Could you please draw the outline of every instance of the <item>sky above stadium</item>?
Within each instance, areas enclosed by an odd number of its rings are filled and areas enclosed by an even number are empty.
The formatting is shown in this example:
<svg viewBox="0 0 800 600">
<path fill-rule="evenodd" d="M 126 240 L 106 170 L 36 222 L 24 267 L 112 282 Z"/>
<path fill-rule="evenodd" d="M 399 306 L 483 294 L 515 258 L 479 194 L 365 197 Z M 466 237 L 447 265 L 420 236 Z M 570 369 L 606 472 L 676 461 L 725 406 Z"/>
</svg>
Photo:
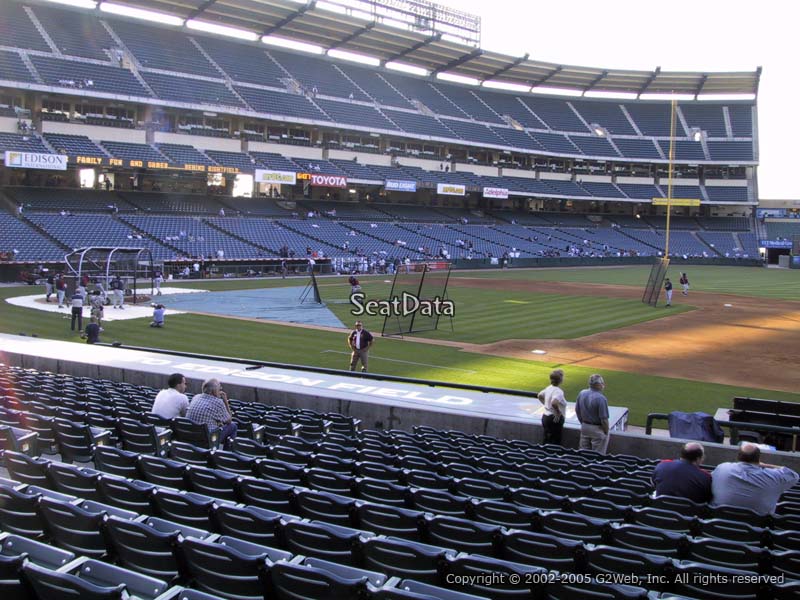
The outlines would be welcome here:
<svg viewBox="0 0 800 600">
<path fill-rule="evenodd" d="M 761 65 L 763 69 L 758 98 L 759 140 L 759 198 L 764 199 L 800 199 L 800 186 L 795 170 L 796 146 L 800 139 L 800 112 L 796 108 L 800 92 L 796 51 L 798 40 L 796 5 L 792 2 L 767 1 L 755 3 L 738 0 L 675 0 L 670 3 L 643 2 L 639 0 L 573 0 L 567 3 L 524 0 L 435 0 L 442 4 L 482 16 L 482 48 L 518 56 L 529 53 L 532 60 L 605 68 L 681 70 L 698 71 L 752 71 Z"/>
</svg>

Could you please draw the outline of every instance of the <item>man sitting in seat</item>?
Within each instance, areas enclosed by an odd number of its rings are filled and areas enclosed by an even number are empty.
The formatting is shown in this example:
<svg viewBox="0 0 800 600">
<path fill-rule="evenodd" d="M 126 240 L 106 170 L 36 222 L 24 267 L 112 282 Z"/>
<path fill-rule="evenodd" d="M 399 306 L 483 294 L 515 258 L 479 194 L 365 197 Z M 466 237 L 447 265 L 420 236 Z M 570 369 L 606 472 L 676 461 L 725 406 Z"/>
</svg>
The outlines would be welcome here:
<svg viewBox="0 0 800 600">
<path fill-rule="evenodd" d="M 156 396 L 151 412 L 165 419 L 172 419 L 176 417 L 182 417 L 186 415 L 189 405 L 189 401 L 185 393 L 187 386 L 186 380 L 184 375 L 180 373 L 172 373 L 168 379 L 168 388 L 161 390 Z"/>
<path fill-rule="evenodd" d="M 700 467 L 704 457 L 704 448 L 699 442 L 689 442 L 682 447 L 679 460 L 664 459 L 656 466 L 652 478 L 657 496 L 665 495 L 683 497 L 698 503 L 705 503 L 711 501 L 711 475 Z"/>
<path fill-rule="evenodd" d="M 228 439 L 236 436 L 238 426 L 233 421 L 226 393 L 222 389 L 221 384 L 218 379 L 212 378 L 205 381 L 202 386 L 202 393 L 193 397 L 185 416 L 194 423 L 207 425 L 210 430 L 221 428 L 219 443 L 222 448 Z"/>
<path fill-rule="evenodd" d="M 737 462 L 728 462 L 718 465 L 712 473 L 712 481 L 713 505 L 730 505 L 752 510 L 761 516 L 774 512 L 778 500 L 783 492 L 794 486 L 800 477 L 793 469 L 760 462 L 760 448 L 756 444 L 745 442 L 740 445 Z"/>
</svg>

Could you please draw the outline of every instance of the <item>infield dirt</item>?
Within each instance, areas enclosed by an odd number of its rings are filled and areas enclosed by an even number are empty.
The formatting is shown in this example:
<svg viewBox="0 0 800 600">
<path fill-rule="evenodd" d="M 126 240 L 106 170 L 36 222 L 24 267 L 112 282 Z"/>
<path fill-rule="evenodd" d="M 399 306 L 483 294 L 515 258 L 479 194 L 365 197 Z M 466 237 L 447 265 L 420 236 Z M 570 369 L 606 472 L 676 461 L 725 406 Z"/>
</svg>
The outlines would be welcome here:
<svg viewBox="0 0 800 600">
<path fill-rule="evenodd" d="M 447 343 L 469 351 L 493 355 L 654 375 L 749 387 L 759 387 L 794 392 L 800 389 L 800 302 L 691 291 L 686 298 L 676 289 L 672 304 L 685 303 L 698 309 L 572 340 L 536 338 L 534 322 L 529 337 L 487 344 Z M 640 299 L 642 290 L 628 286 L 577 283 L 504 281 L 503 289 L 525 292 Z M 498 282 L 477 278 L 460 277 L 451 279 L 450 285 L 465 288 L 496 288 Z M 532 354 L 533 349 L 544 350 L 546 355 Z M 652 310 L 670 311 L 662 305 Z"/>
</svg>

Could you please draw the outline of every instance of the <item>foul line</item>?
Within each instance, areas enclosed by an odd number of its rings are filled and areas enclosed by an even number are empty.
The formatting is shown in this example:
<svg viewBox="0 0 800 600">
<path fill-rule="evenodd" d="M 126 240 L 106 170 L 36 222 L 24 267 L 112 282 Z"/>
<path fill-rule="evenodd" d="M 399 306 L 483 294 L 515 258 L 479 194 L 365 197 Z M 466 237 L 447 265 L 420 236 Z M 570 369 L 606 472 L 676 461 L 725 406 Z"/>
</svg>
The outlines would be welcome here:
<svg viewBox="0 0 800 600">
<path fill-rule="evenodd" d="M 378 357 L 370 355 L 369 360 L 380 360 L 400 363 L 427 367 L 448 370 L 453 370 L 467 373 L 476 374 L 478 371 L 449 367 L 432 365 L 398 359 L 394 359 Z M 324 350 L 320 353 L 332 353 L 346 355 L 350 355 L 351 353 L 342 351 Z"/>
</svg>

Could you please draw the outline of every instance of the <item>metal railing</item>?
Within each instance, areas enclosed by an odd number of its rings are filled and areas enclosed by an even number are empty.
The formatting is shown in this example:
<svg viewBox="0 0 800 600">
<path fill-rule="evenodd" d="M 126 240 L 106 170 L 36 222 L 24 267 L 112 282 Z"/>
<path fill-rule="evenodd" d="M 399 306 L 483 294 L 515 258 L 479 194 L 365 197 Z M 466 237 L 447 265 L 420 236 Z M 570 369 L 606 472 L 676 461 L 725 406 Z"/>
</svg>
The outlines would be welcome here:
<svg viewBox="0 0 800 600">
<path fill-rule="evenodd" d="M 721 427 L 729 428 L 729 443 L 732 445 L 738 445 L 739 441 L 739 430 L 754 431 L 760 433 L 779 433 L 792 437 L 792 446 L 791 451 L 798 452 L 798 436 L 800 436 L 800 427 L 789 427 L 754 423 L 730 421 L 720 421 L 715 419 L 715 423 Z M 665 413 L 651 413 L 647 415 L 645 431 L 646 435 L 652 435 L 653 422 L 657 420 L 669 420 L 669 415 Z"/>
</svg>

